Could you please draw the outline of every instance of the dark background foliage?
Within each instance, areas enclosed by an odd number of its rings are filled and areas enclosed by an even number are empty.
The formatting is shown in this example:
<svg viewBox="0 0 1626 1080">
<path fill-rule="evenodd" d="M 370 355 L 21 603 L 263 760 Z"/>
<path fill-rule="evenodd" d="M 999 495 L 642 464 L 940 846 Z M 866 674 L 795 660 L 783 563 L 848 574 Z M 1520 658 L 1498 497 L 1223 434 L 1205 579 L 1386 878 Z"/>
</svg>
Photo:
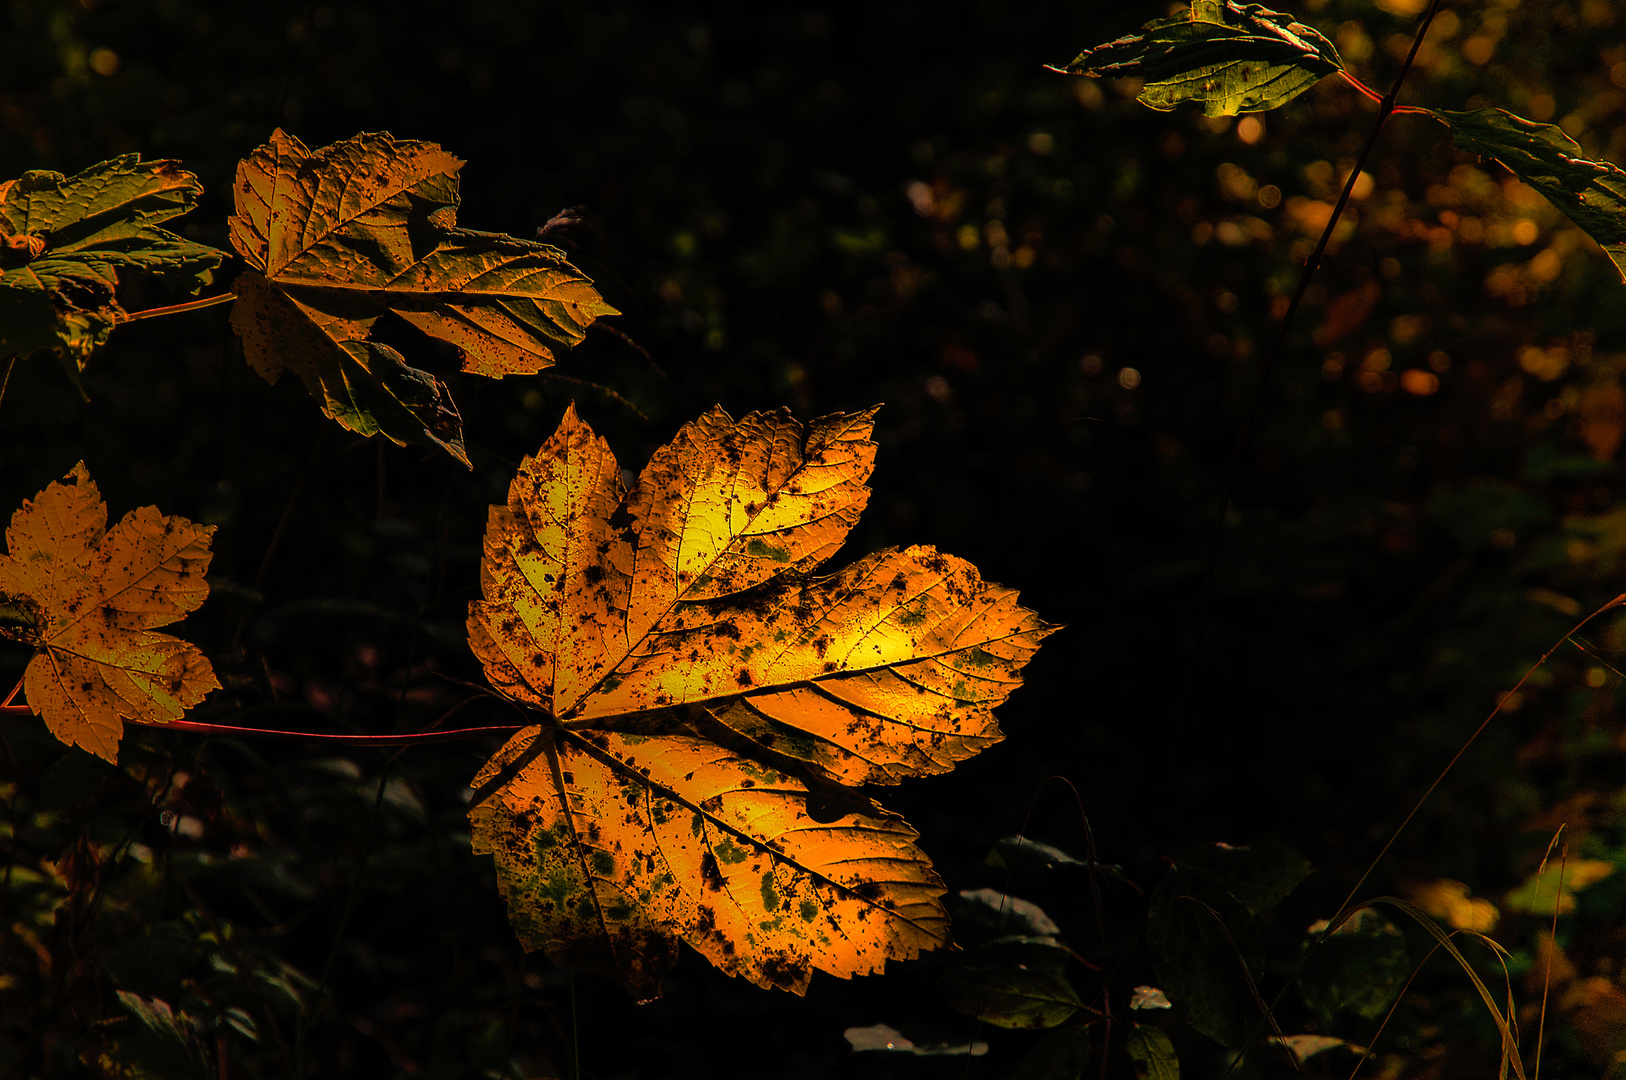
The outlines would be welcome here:
<svg viewBox="0 0 1626 1080">
<path fill-rule="evenodd" d="M 1049 639 L 1001 715 L 1008 741 L 946 776 L 883 794 L 921 832 L 951 891 L 1006 884 L 982 859 L 995 839 L 1019 830 L 1082 851 L 1079 808 L 1052 774 L 1075 784 L 1102 855 L 1150 890 L 1167 858 L 1203 841 L 1281 840 L 1320 868 L 1278 916 L 1292 930 L 1330 913 L 1433 775 L 1526 668 L 1584 614 L 1623 588 L 1613 562 L 1626 537 L 1616 506 L 1626 311 L 1612 266 L 1547 204 L 1451 148 L 1445 129 L 1417 116 L 1394 118 L 1282 352 L 1215 547 L 1224 470 L 1303 259 L 1372 121 L 1373 106 L 1333 79 L 1282 110 L 1243 122 L 1143 109 L 1128 88 L 1043 70 L 1163 9 L 884 1 L 847 5 L 427 2 L 375 6 L 12 0 L 0 12 L 0 174 L 80 168 L 122 152 L 180 159 L 207 187 L 184 232 L 223 248 L 234 163 L 280 125 L 314 148 L 367 129 L 438 142 L 465 159 L 461 225 L 528 236 L 564 206 L 588 205 L 604 227 L 579 260 L 654 362 L 599 331 L 549 375 L 496 382 L 447 373 L 467 425 L 472 475 L 441 454 L 356 440 L 324 420 L 294 381 L 268 388 L 244 364 L 222 308 L 122 327 L 85 373 L 86 402 L 45 358 L 17 365 L 0 406 L 0 506 L 13 507 L 84 458 L 116 515 L 146 503 L 217 526 L 211 600 L 182 630 L 211 656 L 226 685 L 191 717 L 226 724 L 371 733 L 418 730 L 467 697 L 480 672 L 461 639 L 487 506 L 573 398 L 630 469 L 712 403 L 739 413 L 787 405 L 804 418 L 881 403 L 875 495 L 848 553 L 925 542 L 966 557 L 1065 630 Z M 208 1020 L 199 1055 L 231 1060 L 218 1075 L 286 1075 L 300 1039 L 295 1001 L 326 995 L 302 1050 L 305 1075 L 564 1076 L 579 1041 L 582 1076 L 939 1076 L 943 1060 L 848 1052 L 842 1029 L 882 1022 L 964 1043 L 974 1032 L 934 991 L 939 956 L 791 999 L 721 977 L 687 954 L 659 1003 L 634 1008 L 618 989 L 519 953 L 487 862 L 468 854 L 463 788 L 495 742 L 405 750 L 379 788 L 382 753 L 148 731 L 127 734 L 119 771 L 67 754 L 35 723 L 6 724 L 8 902 L 0 942 L 0 1073 L 67 1075 L 133 1030 L 116 992 L 162 998 Z M 1560 822 L 1575 852 L 1625 865 L 1617 627 L 1602 622 L 1562 653 L 1483 737 L 1402 838 L 1370 892 L 1443 876 L 1494 899 L 1523 881 Z M 1455 109 L 1495 104 L 1564 125 L 1593 156 L 1626 160 L 1626 22 L 1610 0 L 1491 0 L 1445 12 L 1401 98 Z M 1390 1033 L 1393 1074 L 1478 1075 L 1490 1057 L 1460 973 L 1433 969 Z M 1135 951 L 1136 897 L 1108 890 L 1104 943 L 1080 882 L 1018 877 L 1012 891 L 1039 900 L 1112 976 L 1117 997 L 1154 975 Z M 1386 88 L 1417 22 L 1413 4 L 1324 0 L 1296 13 L 1327 32 L 1367 83 Z M 1561 934 L 1577 973 L 1610 982 L 1626 947 L 1608 931 L 1620 893 L 1601 885 Z M 1550 1031 L 1552 1061 L 1605 1069 L 1622 1026 L 1587 1019 L 1616 999 L 1597 986 Z M 1010 1076 L 1034 1036 L 980 1028 L 991 1049 L 970 1075 Z M 1529 970 L 1539 921 L 1507 918 L 1500 936 Z M 1190 1075 L 1207 1075 L 1220 1050 L 1174 1026 Z M 178 300 L 134 282 L 121 295 L 130 311 Z M 508 723 L 513 714 L 476 700 L 453 723 Z M 403 348 L 433 366 L 435 349 L 402 329 Z M 1217 550 L 1211 605 L 1199 623 L 1206 563 Z M 0 652 L 7 687 L 27 658 Z M 1291 996 L 1281 1022 L 1306 1029 Z"/>
</svg>

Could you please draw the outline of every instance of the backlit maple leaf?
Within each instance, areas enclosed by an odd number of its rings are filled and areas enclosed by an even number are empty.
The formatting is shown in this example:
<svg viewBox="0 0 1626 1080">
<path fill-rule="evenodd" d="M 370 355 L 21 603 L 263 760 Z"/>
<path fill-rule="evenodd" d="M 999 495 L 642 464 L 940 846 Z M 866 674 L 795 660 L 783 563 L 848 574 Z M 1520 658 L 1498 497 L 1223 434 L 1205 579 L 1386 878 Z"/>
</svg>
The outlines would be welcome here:
<svg viewBox="0 0 1626 1080">
<path fill-rule="evenodd" d="M 683 939 L 724 972 L 801 993 L 815 968 L 847 978 L 949 943 L 942 885 L 906 822 L 853 792 L 828 804 L 834 784 L 886 783 L 947 770 L 1001 737 L 991 712 L 1020 682 L 1018 671 L 1051 628 L 1017 603 L 1016 592 L 984 581 L 967 562 L 923 546 L 880 552 L 826 577 L 811 572 L 840 546 L 868 500 L 873 411 L 824 417 L 805 428 L 785 412 L 750 414 L 736 423 L 719 408 L 685 427 L 625 492 L 614 456 L 571 409 L 542 451 L 522 463 L 505 505 L 491 508 L 482 567 L 483 600 L 470 605 L 469 640 L 495 687 L 546 716 L 518 734 L 478 774 L 471 818 L 476 852 L 493 852 L 512 921 L 526 947 L 618 979 L 640 998 L 655 997 Z"/>
<path fill-rule="evenodd" d="M 91 350 L 103 342 L 124 313 L 114 297 L 120 271 L 136 270 L 157 274 L 173 285 L 193 293 L 207 281 L 226 253 L 176 236 L 156 225 L 189 211 L 202 190 L 195 176 L 171 160 L 143 161 L 133 153 L 92 166 L 70 177 L 41 169 L 0 184 L 0 358 L 53 350 L 75 380 Z"/>
<path fill-rule="evenodd" d="M 364 133 L 314 152 L 280 130 L 238 165 L 235 187 L 236 212 L 229 222 L 232 244 L 252 269 L 236 278 L 232 326 L 243 337 L 246 359 L 269 382 L 285 371 L 296 373 L 327 414 L 352 431 L 442 447 L 466 464 L 459 413 L 440 379 L 409 365 L 399 352 L 371 336 L 379 318 L 391 312 L 457 349 L 464 371 L 492 377 L 534 373 L 554 363 L 555 350 L 577 344 L 596 317 L 617 313 L 555 247 L 506 235 L 455 228 L 461 161 L 433 143 L 395 139 L 387 133 Z"/>
<path fill-rule="evenodd" d="M 27 702 L 59 739 L 115 763 L 124 719 L 152 722 L 175 720 L 219 685 L 207 659 L 192 644 L 152 629 L 177 621 L 201 605 L 209 593 L 204 578 L 211 556 L 208 545 L 215 528 L 140 507 L 108 530 L 105 504 L 81 461 L 62 481 L 53 483 L 14 514 L 6 534 L 7 554 L 0 556 L 0 635 L 39 649 L 24 673 Z"/>
</svg>

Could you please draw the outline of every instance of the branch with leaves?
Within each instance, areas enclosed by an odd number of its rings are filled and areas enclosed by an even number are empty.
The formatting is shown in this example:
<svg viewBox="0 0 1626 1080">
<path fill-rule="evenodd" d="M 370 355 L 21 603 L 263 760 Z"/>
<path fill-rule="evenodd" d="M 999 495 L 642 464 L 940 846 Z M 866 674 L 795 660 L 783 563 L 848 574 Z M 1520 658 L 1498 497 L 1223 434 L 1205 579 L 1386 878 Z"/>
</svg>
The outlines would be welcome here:
<svg viewBox="0 0 1626 1080">
<path fill-rule="evenodd" d="M 555 364 L 558 353 L 579 343 L 596 319 L 617 314 L 559 248 L 540 242 L 456 227 L 461 161 L 435 144 L 368 132 L 313 152 L 280 130 L 238 165 L 234 189 L 236 211 L 227 223 L 233 247 L 244 264 L 227 293 L 130 314 L 114 298 L 120 274 L 145 273 L 192 293 L 211 281 L 228 253 L 186 240 L 157 226 L 192 209 L 203 187 L 175 161 L 142 161 L 130 154 L 72 175 L 37 170 L 0 185 L 0 358 L 10 363 L 43 351 L 55 354 L 78 386 L 88 356 L 122 323 L 234 303 L 230 324 L 241 337 L 247 362 L 269 383 L 292 372 L 332 420 L 358 434 L 436 447 L 468 466 L 461 419 L 443 379 L 414 364 L 375 334 L 381 316 L 395 315 L 455 351 L 464 372 L 492 378 L 537 373 Z"/>
</svg>

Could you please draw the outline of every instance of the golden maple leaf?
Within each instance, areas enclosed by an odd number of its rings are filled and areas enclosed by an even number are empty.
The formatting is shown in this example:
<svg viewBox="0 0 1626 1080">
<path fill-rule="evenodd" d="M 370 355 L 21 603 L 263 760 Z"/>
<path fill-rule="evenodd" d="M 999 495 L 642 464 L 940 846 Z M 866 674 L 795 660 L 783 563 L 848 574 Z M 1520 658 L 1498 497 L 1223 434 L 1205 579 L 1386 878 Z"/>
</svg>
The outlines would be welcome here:
<svg viewBox="0 0 1626 1080">
<path fill-rule="evenodd" d="M 108 530 L 105 504 L 82 461 L 61 482 L 54 482 L 15 512 L 6 534 L 7 554 L 0 556 L 0 635 L 39 649 L 24 672 L 24 689 L 29 705 L 58 739 L 116 763 L 123 718 L 152 723 L 175 720 L 219 685 L 207 659 L 194 645 L 152 629 L 180 619 L 203 603 L 209 591 L 204 578 L 211 556 L 208 545 L 215 528 L 139 507 Z"/>
<path fill-rule="evenodd" d="M 433 143 L 395 139 L 387 133 L 364 133 L 313 152 L 280 130 L 238 165 L 235 187 L 236 211 L 229 223 L 232 244 L 252 269 L 235 279 L 233 321 L 250 364 L 269 382 L 286 370 L 296 373 L 327 414 L 351 431 L 440 446 L 467 465 L 459 414 L 439 378 L 409 365 L 397 350 L 370 337 L 377 319 L 391 312 L 457 349 L 465 371 L 492 377 L 534 373 L 554 363 L 554 349 L 575 345 L 598 316 L 617 314 L 559 250 L 543 243 L 455 227 L 461 161 Z"/>
<path fill-rule="evenodd" d="M 620 979 L 640 1000 L 654 997 L 682 939 L 724 971 L 800 994 L 815 968 L 847 978 L 949 943 L 941 884 L 905 821 L 836 784 L 886 783 L 943 771 L 1001 738 L 991 712 L 1020 682 L 1018 671 L 1052 627 L 1018 605 L 1014 591 L 984 581 L 967 562 L 923 546 L 880 552 L 826 577 L 810 572 L 839 548 L 868 500 L 874 410 L 824 417 L 805 428 L 785 412 L 751 414 L 736 422 L 719 408 L 683 428 L 626 492 L 613 453 L 571 409 L 542 451 L 522 463 L 505 504 L 490 510 L 482 569 L 483 600 L 470 604 L 469 641 L 495 687 L 547 717 L 517 734 L 479 773 L 470 816 L 476 853 L 493 853 L 512 922 L 527 949 Z"/>
</svg>

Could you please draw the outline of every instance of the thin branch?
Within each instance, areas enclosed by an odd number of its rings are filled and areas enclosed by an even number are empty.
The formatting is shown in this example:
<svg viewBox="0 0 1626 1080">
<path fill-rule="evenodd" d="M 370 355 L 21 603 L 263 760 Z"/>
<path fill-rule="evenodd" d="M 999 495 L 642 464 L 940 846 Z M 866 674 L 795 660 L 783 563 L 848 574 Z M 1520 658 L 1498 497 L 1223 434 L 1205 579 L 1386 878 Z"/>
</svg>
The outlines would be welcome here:
<svg viewBox="0 0 1626 1080">
<path fill-rule="evenodd" d="M 0 379 L 0 402 L 3 402 L 4 397 L 6 390 L 9 385 L 9 381 L 17 359 L 15 355 L 8 360 L 3 379 Z"/>
<path fill-rule="evenodd" d="M 370 746 L 406 746 L 467 740 L 496 735 L 511 735 L 525 725 L 499 725 L 391 735 L 350 735 L 222 725 L 190 721 L 172 721 L 165 723 L 146 724 L 135 722 L 136 726 L 151 729 L 167 729 L 239 737 L 313 741 L 333 745 Z"/>
<path fill-rule="evenodd" d="M 130 313 L 125 313 L 117 318 L 119 324 L 157 317 L 202 309 L 227 303 L 237 299 L 232 291 L 214 296 L 177 304 Z"/>
<path fill-rule="evenodd" d="M 181 720 L 151 723 L 126 719 L 125 725 L 151 730 L 176 730 L 209 735 L 284 740 L 303 740 L 332 745 L 371 746 L 406 746 L 469 740 L 496 735 L 510 735 L 526 726 L 521 724 L 498 725 L 390 735 L 353 735 L 247 727 Z M 21 720 L 35 715 L 28 705 L 0 705 L 0 720 Z"/>
<path fill-rule="evenodd" d="M 1552 645 L 1523 675 L 1516 685 L 1499 699 L 1490 713 L 1469 736 L 1435 778 L 1368 865 L 1319 936 L 1313 939 L 1301 955 L 1297 965 L 1278 991 L 1271 1004 L 1275 1006 L 1295 982 L 1313 953 L 1356 910 L 1352 905 L 1355 897 L 1413 819 L 1467 751 L 1512 698 L 1561 646 L 1593 620 L 1608 611 L 1626 604 L 1626 593 L 1622 593 L 1598 608 Z M 1244 1046 L 1244 1052 L 1253 1045 L 1261 1031 L 1262 1025 L 1256 1025 Z M 1231 1072 L 1229 1067 L 1222 1078 Z M 1242 1059 L 1240 1054 L 1233 1063 Z"/>
<path fill-rule="evenodd" d="M 1375 146 L 1386 120 L 1396 109 L 1395 101 L 1430 26 L 1441 5 L 1441 0 L 1432 0 L 1417 30 L 1411 47 L 1389 91 L 1379 101 L 1380 108 L 1372 129 L 1356 160 L 1317 244 L 1305 263 L 1293 295 L 1280 323 L 1277 335 L 1258 380 L 1245 421 L 1238 429 L 1229 463 L 1210 542 L 1199 605 L 1192 653 L 1193 663 L 1187 666 L 1177 716 L 1184 717 L 1194 673 L 1201 661 L 1203 641 L 1219 552 L 1232 495 L 1240 470 L 1243 453 L 1250 441 L 1259 416 L 1270 375 L 1286 348 L 1288 331 L 1366 164 Z"/>
<path fill-rule="evenodd" d="M 643 357 L 651 369 L 663 379 L 669 379 L 668 374 L 653 358 L 647 349 L 623 331 L 599 318 L 589 325 L 589 331 L 597 329 L 616 338 Z"/>
<path fill-rule="evenodd" d="M 552 369 L 547 369 L 538 373 L 543 377 L 557 380 L 597 391 L 627 408 L 641 420 L 648 422 L 652 419 L 630 401 L 612 389 L 588 380 L 562 374 Z"/>
</svg>

